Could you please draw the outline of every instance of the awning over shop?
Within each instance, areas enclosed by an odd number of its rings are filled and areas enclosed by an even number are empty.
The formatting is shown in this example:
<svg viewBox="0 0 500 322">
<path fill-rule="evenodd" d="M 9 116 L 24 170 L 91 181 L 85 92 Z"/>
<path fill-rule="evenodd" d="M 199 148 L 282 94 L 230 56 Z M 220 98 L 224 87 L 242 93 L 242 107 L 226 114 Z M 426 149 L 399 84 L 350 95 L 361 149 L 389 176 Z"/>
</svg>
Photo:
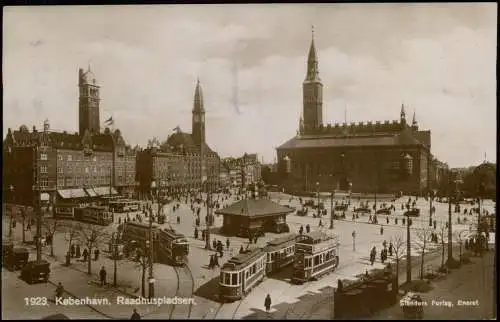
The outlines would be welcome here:
<svg viewBox="0 0 500 322">
<path fill-rule="evenodd" d="M 96 197 L 99 195 L 91 188 L 85 188 L 85 192 L 91 197 Z"/>
<path fill-rule="evenodd" d="M 110 190 L 110 187 L 108 186 L 106 187 L 99 187 L 93 188 L 97 195 L 102 196 L 106 196 L 111 194 L 112 195 L 117 195 L 118 193 L 112 186 Z"/>
<path fill-rule="evenodd" d="M 66 189 L 62 190 L 58 190 L 58 194 L 64 199 L 77 198 L 83 198 L 88 197 L 87 193 L 83 190 L 85 189 Z"/>
<path fill-rule="evenodd" d="M 40 200 L 43 201 L 49 201 L 50 199 L 50 195 L 47 193 L 41 193 L 40 196 Z"/>
</svg>

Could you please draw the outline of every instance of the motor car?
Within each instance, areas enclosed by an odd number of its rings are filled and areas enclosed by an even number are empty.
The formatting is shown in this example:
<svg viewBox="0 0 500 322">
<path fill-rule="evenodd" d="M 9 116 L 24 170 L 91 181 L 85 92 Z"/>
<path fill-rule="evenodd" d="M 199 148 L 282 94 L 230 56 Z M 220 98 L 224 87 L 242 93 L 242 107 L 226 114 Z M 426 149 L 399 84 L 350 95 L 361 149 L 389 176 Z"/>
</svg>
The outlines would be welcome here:
<svg viewBox="0 0 500 322">
<path fill-rule="evenodd" d="M 29 251 L 25 248 L 18 247 L 14 247 L 12 250 L 5 253 L 4 258 L 4 266 L 8 269 L 12 271 L 19 270 L 17 269 L 22 269 L 27 263 L 29 259 Z"/>
<path fill-rule="evenodd" d="M 31 261 L 27 262 L 25 266 L 22 269 L 20 278 L 25 281 L 29 284 L 32 284 L 38 282 L 42 282 L 47 283 L 50 275 L 50 263 L 45 260 L 38 261 Z"/>
<path fill-rule="evenodd" d="M 404 215 L 405 216 L 415 217 L 419 217 L 420 215 L 420 209 L 418 208 L 415 208 L 411 209 L 405 212 Z"/>
</svg>

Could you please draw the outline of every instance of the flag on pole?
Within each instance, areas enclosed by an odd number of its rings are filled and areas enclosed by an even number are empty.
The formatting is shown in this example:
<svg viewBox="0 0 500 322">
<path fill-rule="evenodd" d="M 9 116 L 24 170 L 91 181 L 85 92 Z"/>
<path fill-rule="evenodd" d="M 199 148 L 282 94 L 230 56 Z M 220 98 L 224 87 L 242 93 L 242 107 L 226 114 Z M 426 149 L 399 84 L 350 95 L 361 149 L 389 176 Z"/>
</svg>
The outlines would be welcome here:
<svg viewBox="0 0 500 322">
<path fill-rule="evenodd" d="M 111 117 L 107 119 L 104 123 L 107 125 L 113 125 L 114 123 L 114 119 L 113 121 L 112 115 Z"/>
<path fill-rule="evenodd" d="M 172 130 L 175 132 L 179 133 L 181 130 L 179 126 L 177 126 Z"/>
</svg>

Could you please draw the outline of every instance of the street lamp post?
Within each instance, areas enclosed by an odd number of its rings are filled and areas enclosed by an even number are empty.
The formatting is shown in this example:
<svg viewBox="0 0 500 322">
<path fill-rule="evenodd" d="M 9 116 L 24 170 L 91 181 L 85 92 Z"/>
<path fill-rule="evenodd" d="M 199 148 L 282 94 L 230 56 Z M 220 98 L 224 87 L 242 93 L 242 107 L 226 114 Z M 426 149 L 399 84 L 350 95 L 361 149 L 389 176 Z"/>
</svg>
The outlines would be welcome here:
<svg viewBox="0 0 500 322">
<path fill-rule="evenodd" d="M 13 236 L 12 235 L 13 223 L 13 211 L 11 211 L 10 216 L 9 227 L 9 237 Z M 11 193 L 11 199 L 13 205 L 14 203 L 14 188 L 11 184 L 9 188 Z"/>
<path fill-rule="evenodd" d="M 318 182 L 316 182 L 317 198 L 317 215 L 319 219 L 320 217 L 320 194 L 319 189 L 320 183 Z"/>
<path fill-rule="evenodd" d="M 357 251 L 356 250 L 356 246 L 355 242 L 356 236 L 356 231 L 354 231 L 352 232 L 353 244 L 353 252 Z"/>
<path fill-rule="evenodd" d="M 210 241 L 210 231 L 212 218 L 211 217 L 211 194 L 208 182 L 207 180 L 203 180 L 205 181 L 203 182 L 206 187 L 207 193 L 207 212 L 206 227 L 207 227 L 205 235 L 206 238 L 205 243 L 205 249 L 207 250 L 211 250 Z"/>
<path fill-rule="evenodd" d="M 480 236 L 481 234 L 482 225 L 481 220 L 481 208 L 482 196 L 484 195 L 485 191 L 485 186 L 484 182 L 482 182 L 479 184 L 478 193 L 478 216 L 477 231 L 477 235 Z"/>
<path fill-rule="evenodd" d="M 435 195 L 434 191 L 431 188 L 429 191 L 429 225 L 430 227 L 433 226 L 432 217 L 433 212 L 432 209 L 432 202 Z"/>
<path fill-rule="evenodd" d="M 149 241 L 146 242 L 149 244 L 149 250 L 148 248 L 149 254 L 149 277 L 148 279 L 149 298 L 153 298 L 154 296 L 154 289 L 153 266 L 153 257 L 154 259 L 153 252 L 154 245 L 153 242 L 153 233 L 152 229 L 153 219 L 153 208 L 151 212 L 149 215 Z M 152 192 L 152 198 L 154 201 L 154 195 L 153 191 L 156 187 L 156 182 L 153 180 L 151 184 Z M 159 198 L 156 198 L 158 203 L 158 215 L 159 213 L 159 209 L 160 205 L 159 202 Z"/>
<path fill-rule="evenodd" d="M 334 195 L 335 191 L 333 186 L 332 188 L 331 197 L 331 208 L 330 225 L 330 229 L 334 229 L 334 218 L 335 214 L 334 203 Z"/>
<path fill-rule="evenodd" d="M 458 177 L 458 173 L 452 173 L 450 170 L 449 181 L 449 196 L 448 219 L 448 257 L 447 261 L 448 267 L 453 267 L 456 262 L 453 257 L 452 240 L 452 199 L 455 199 L 456 203 L 459 200 L 458 195 L 458 185 L 459 181 Z M 455 198 L 452 196 L 455 195 Z"/>
<path fill-rule="evenodd" d="M 114 268 L 113 273 L 113 285 L 116 289 L 117 285 L 117 266 L 118 248 L 118 243 L 117 233 L 113 233 L 112 243 L 113 251 Z"/>
<path fill-rule="evenodd" d="M 410 220 L 409 211 L 407 211 L 406 214 L 407 235 L 407 244 L 406 265 L 406 283 L 410 283 L 412 278 L 411 263 L 411 255 L 410 226 Z"/>
<path fill-rule="evenodd" d="M 39 200 L 40 196 L 40 189 L 38 189 L 34 185 L 33 190 L 34 190 L 36 195 L 35 198 L 35 208 L 34 210 L 36 218 L 36 253 L 36 262 L 40 262 L 42 258 L 41 251 L 41 219 L 40 202 Z M 23 228 L 23 238 L 24 236 L 24 226 Z"/>
</svg>

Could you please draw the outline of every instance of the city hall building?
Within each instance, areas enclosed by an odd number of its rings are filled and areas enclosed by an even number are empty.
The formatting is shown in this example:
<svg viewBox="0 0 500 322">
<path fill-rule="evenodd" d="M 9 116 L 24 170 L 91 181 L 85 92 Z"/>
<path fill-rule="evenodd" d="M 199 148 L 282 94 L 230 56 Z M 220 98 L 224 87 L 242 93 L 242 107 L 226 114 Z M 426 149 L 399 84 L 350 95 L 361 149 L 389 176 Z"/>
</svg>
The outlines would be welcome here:
<svg viewBox="0 0 500 322">
<path fill-rule="evenodd" d="M 405 105 L 401 106 L 399 119 L 392 121 L 359 123 L 323 124 L 323 84 L 319 76 L 318 59 L 313 36 L 309 51 L 307 65 L 307 74 L 303 84 L 303 110 L 296 136 L 290 139 L 277 148 L 278 167 L 282 184 L 287 191 L 331 191 L 335 189 L 346 190 L 350 189 L 355 192 L 373 192 L 386 193 L 399 192 L 418 193 L 428 188 L 429 181 L 434 181 L 436 172 L 433 168 L 436 162 L 431 153 L 431 132 L 427 130 L 420 130 L 414 113 L 411 124 L 407 120 Z"/>
</svg>

